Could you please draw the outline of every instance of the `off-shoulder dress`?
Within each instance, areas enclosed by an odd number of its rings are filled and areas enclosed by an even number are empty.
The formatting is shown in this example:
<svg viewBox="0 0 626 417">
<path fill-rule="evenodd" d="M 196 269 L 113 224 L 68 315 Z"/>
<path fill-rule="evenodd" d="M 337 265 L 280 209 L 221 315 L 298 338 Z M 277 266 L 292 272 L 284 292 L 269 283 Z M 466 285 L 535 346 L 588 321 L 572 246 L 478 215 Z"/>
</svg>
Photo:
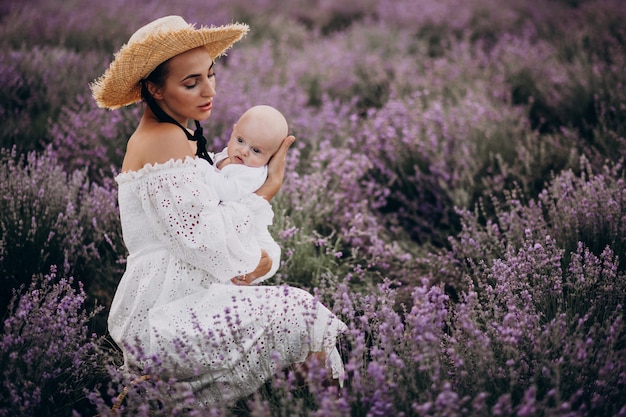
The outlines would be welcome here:
<svg viewBox="0 0 626 417">
<path fill-rule="evenodd" d="M 336 345 L 337 336 L 346 329 L 346 325 L 308 292 L 294 287 L 279 285 L 235 286 L 229 279 L 255 269 L 260 259 L 261 249 L 254 235 L 253 221 L 272 214 L 269 203 L 255 194 L 236 202 L 222 203 L 202 177 L 208 163 L 202 159 L 189 157 L 183 160 L 145 166 L 137 171 L 121 173 L 116 177 L 123 238 L 128 251 L 127 265 L 112 302 L 108 320 L 109 333 L 124 352 L 125 368 L 140 370 L 156 357 L 162 362 L 168 374 L 194 391 L 199 402 L 208 404 L 218 401 L 230 401 L 253 392 L 277 371 L 291 364 L 304 361 L 310 353 L 324 351 L 328 368 L 335 378 L 342 379 L 344 370 Z"/>
</svg>

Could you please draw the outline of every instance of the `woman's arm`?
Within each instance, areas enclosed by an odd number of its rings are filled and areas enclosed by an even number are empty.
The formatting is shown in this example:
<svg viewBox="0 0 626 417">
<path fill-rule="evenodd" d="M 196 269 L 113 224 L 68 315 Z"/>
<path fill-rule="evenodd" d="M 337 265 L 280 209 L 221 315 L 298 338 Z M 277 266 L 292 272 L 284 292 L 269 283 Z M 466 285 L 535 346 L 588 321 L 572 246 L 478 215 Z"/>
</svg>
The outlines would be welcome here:
<svg viewBox="0 0 626 417">
<path fill-rule="evenodd" d="M 141 199 L 143 209 L 154 230 L 156 238 L 161 242 L 179 259 L 209 273 L 213 282 L 228 282 L 234 277 L 256 269 L 261 259 L 261 247 L 255 237 L 254 214 L 251 209 L 241 204 L 221 205 L 217 195 L 202 178 L 202 172 L 199 166 L 203 161 L 189 157 L 183 161 L 172 161 L 163 166 L 152 167 L 141 181 L 136 181 L 124 191 L 137 195 Z"/>
<path fill-rule="evenodd" d="M 270 201 L 275 196 L 280 189 L 283 182 L 287 151 L 296 139 L 291 135 L 284 139 L 279 149 L 272 157 L 268 165 L 268 176 L 265 182 L 255 193 L 268 201 Z"/>
<path fill-rule="evenodd" d="M 255 270 L 250 273 L 242 275 L 236 277 L 231 279 L 231 283 L 232 282 L 237 285 L 250 285 L 254 280 L 267 274 L 270 270 L 272 266 L 273 262 L 271 258 L 263 248 L 261 251 L 262 252 L 260 261 L 258 265 Z"/>
</svg>

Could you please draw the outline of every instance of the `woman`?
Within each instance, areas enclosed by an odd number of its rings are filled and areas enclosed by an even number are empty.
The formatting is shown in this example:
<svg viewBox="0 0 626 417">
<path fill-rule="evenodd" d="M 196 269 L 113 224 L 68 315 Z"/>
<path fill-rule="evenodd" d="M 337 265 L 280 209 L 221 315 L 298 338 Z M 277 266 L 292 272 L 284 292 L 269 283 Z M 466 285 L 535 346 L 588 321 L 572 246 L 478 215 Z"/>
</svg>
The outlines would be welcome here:
<svg viewBox="0 0 626 417">
<path fill-rule="evenodd" d="M 177 16 L 168 16 L 152 22 L 138 30 L 120 50 L 104 75 L 91 85 L 94 98 L 100 107 L 114 109 L 144 100 L 147 105 L 137 128 L 128 142 L 121 172 L 118 176 L 120 214 L 124 239 L 129 253 L 127 266 L 113 300 L 108 322 L 111 335 L 124 352 L 125 366 L 138 371 L 149 364 L 146 358 L 157 357 L 164 362 L 167 373 L 186 387 L 193 389 L 199 402 L 205 404 L 222 400 L 230 401 L 253 392 L 278 370 L 311 357 L 323 357 L 332 377 L 341 381 L 344 368 L 335 345 L 337 336 L 346 326 L 307 292 L 287 286 L 249 286 L 255 279 L 264 276 L 278 260 L 268 257 L 254 237 L 252 222 L 256 215 L 272 212 L 268 202 L 278 191 L 283 180 L 286 151 L 296 138 L 287 137 L 269 164 L 268 180 L 255 194 L 236 203 L 221 204 L 215 192 L 202 180 L 210 162 L 198 122 L 211 116 L 216 91 L 214 60 L 248 32 L 248 26 L 240 24 L 197 29 Z M 189 120 L 195 120 L 197 129 L 193 136 L 186 127 Z"/>
</svg>

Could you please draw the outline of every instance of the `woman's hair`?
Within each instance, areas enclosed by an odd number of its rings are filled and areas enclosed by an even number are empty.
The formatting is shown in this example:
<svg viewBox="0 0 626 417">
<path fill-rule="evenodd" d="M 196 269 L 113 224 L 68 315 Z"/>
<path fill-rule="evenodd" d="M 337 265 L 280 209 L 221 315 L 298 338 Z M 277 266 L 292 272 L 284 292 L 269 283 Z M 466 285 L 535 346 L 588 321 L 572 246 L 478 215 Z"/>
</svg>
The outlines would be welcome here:
<svg viewBox="0 0 626 417">
<path fill-rule="evenodd" d="M 169 59 L 162 63 L 157 66 L 147 77 L 141 80 L 141 97 L 144 102 L 148 102 L 152 97 L 147 87 L 147 82 L 150 82 L 159 87 L 165 86 L 164 85 L 167 77 L 169 73 Z"/>
</svg>

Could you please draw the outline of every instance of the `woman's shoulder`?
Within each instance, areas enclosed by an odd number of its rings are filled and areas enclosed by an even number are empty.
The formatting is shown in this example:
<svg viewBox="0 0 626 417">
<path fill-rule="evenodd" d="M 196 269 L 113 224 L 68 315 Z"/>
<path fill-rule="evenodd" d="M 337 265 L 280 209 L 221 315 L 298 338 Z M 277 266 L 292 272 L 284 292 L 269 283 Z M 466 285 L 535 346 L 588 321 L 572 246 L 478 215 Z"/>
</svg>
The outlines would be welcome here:
<svg viewBox="0 0 626 417">
<path fill-rule="evenodd" d="M 168 123 L 159 123 L 146 126 L 140 126 L 129 139 L 122 167 L 122 172 L 131 171 L 136 171 L 147 165 L 162 164 L 170 160 L 183 160 L 189 156 L 193 156 L 192 148 L 189 143 L 185 134 L 178 126 Z"/>
</svg>

